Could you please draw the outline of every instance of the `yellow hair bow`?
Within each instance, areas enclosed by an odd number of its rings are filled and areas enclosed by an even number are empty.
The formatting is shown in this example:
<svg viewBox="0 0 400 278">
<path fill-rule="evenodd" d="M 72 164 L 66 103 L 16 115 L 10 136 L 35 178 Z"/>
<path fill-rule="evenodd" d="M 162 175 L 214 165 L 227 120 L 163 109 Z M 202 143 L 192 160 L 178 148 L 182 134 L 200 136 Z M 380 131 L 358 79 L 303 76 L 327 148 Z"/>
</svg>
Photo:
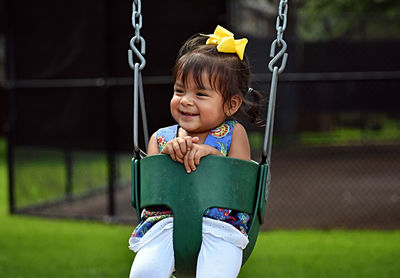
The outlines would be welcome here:
<svg viewBox="0 0 400 278">
<path fill-rule="evenodd" d="M 244 52 L 248 40 L 245 38 L 238 40 L 234 40 L 234 36 L 231 32 L 219 25 L 215 28 L 214 34 L 204 35 L 210 38 L 206 42 L 207 45 L 217 45 L 217 51 L 225 53 L 236 53 L 241 60 L 243 60 Z"/>
</svg>

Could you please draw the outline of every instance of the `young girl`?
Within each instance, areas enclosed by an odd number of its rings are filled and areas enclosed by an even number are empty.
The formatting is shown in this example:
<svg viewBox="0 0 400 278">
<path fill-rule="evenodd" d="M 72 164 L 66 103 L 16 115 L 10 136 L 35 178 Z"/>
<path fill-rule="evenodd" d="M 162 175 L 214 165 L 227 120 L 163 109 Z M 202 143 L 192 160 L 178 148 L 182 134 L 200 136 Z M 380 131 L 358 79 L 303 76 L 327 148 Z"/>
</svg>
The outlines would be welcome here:
<svg viewBox="0 0 400 278">
<path fill-rule="evenodd" d="M 181 47 L 173 73 L 174 82 L 174 91 L 170 104 L 171 113 L 177 124 L 173 126 L 162 128 L 152 135 L 148 148 L 148 155 L 167 154 L 175 161 L 183 164 L 183 168 L 189 174 L 197 168 L 202 157 L 209 155 L 226 156 L 250 161 L 250 148 L 246 132 L 243 126 L 232 118 L 240 109 L 244 109 L 252 122 L 258 121 L 258 110 L 261 95 L 249 87 L 249 64 L 243 53 L 248 39 L 234 40 L 232 33 L 218 25 L 213 35 L 198 34 L 189 40 Z M 209 208 L 204 214 L 203 221 L 202 244 L 198 257 L 196 277 L 237 277 L 241 268 L 243 250 L 247 244 L 247 231 L 250 218 L 249 214 L 222 208 Z M 137 253 L 130 272 L 130 277 L 170 277 L 174 269 L 174 258 L 172 238 L 172 212 L 164 207 L 152 207 L 143 210 L 141 223 L 135 229 L 129 241 L 131 249 Z"/>
</svg>

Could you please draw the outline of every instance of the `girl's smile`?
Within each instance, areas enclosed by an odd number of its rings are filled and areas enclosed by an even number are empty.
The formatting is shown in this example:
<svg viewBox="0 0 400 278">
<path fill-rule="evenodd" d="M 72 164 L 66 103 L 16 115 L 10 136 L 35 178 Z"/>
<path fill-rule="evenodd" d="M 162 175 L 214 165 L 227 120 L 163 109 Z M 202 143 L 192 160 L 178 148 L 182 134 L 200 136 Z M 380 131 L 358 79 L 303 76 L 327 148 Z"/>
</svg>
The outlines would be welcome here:
<svg viewBox="0 0 400 278">
<path fill-rule="evenodd" d="M 184 116 L 188 116 L 189 117 L 193 116 L 197 116 L 200 114 L 188 112 L 180 111 L 180 113 Z"/>
</svg>

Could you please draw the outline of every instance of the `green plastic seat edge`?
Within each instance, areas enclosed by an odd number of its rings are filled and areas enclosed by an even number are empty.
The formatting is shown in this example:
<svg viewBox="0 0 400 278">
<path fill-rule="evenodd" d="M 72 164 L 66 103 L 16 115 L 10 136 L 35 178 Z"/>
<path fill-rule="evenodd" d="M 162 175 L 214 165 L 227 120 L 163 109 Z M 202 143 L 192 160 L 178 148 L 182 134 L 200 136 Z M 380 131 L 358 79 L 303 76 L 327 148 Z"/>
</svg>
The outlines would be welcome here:
<svg viewBox="0 0 400 278">
<path fill-rule="evenodd" d="M 141 213 L 139 205 L 139 189 L 140 191 L 139 184 L 139 160 L 135 158 L 132 158 L 131 163 L 131 202 L 132 206 L 136 209 L 138 223 L 140 223 L 141 219 Z"/>
<path fill-rule="evenodd" d="M 174 213 L 174 249 L 182 250 L 175 253 L 176 259 L 176 268 L 181 277 L 194 277 L 195 273 L 198 252 L 201 245 L 202 211 L 192 212 L 198 214 L 197 221 L 193 221 L 192 231 L 190 233 L 190 240 L 194 243 L 189 246 L 183 243 L 182 238 L 187 234 L 188 224 L 185 219 L 184 215 L 179 215 L 178 210 Z M 257 180 L 256 189 L 252 203 L 253 205 L 249 212 L 252 216 L 248 234 L 249 238 L 249 243 L 244 251 L 242 265 L 246 262 L 255 245 L 261 223 L 263 218 L 262 207 L 265 207 L 265 182 L 268 169 L 265 164 L 260 166 L 252 162 L 239 160 L 238 164 L 249 165 L 253 164 L 252 171 L 256 171 L 256 176 L 253 178 Z M 139 190 L 141 178 L 139 174 L 139 161 L 133 158 L 132 163 L 132 204 L 137 209 L 138 219 L 140 219 L 140 210 L 147 205 L 139 203 Z M 177 166 L 183 171 L 183 165 L 173 162 L 167 155 L 159 155 L 145 158 L 141 160 L 146 165 L 151 160 L 156 160 L 164 166 L 167 166 L 164 163 Z M 180 232 L 175 228 L 180 226 L 186 228 Z M 225 158 L 217 157 L 210 160 L 227 159 Z M 183 172 L 183 177 L 187 176 L 186 172 Z M 166 167 L 161 167 L 168 170 L 170 165 Z M 208 160 L 203 158 L 202 165 L 204 161 Z M 198 246 L 193 249 L 193 245 Z M 232 157 L 228 159 L 235 160 Z M 223 208 L 228 206 L 219 206 Z M 194 175 L 194 172 L 189 175 Z M 160 173 L 161 177 L 164 174 Z M 206 175 L 207 179 L 210 177 Z"/>
</svg>

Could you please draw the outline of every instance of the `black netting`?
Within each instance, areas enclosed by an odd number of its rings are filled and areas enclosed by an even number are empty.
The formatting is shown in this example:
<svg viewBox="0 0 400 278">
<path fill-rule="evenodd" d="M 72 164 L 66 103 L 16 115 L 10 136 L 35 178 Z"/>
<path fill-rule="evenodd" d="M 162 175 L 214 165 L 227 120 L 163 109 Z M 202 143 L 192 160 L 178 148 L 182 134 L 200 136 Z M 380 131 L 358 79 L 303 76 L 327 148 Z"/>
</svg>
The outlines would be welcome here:
<svg viewBox="0 0 400 278">
<path fill-rule="evenodd" d="M 329 228 L 336 227 L 359 228 L 398 228 L 400 208 L 399 182 L 400 178 L 400 133 L 399 114 L 389 109 L 385 110 L 379 105 L 390 101 L 391 89 L 382 90 L 380 103 L 369 102 L 372 106 L 365 110 L 362 104 L 344 102 L 348 95 L 358 93 L 344 88 L 368 87 L 361 102 L 370 96 L 374 99 L 374 92 L 386 86 L 399 86 L 400 82 L 360 81 L 324 82 L 281 82 L 277 104 L 274 143 L 271 168 L 272 182 L 266 213 L 266 228 Z M 114 219 L 120 221 L 135 221 L 135 212 L 130 206 L 130 154 L 126 152 L 110 153 L 100 150 L 88 150 L 70 147 L 62 149 L 53 147 L 18 146 L 15 150 L 15 204 L 18 210 L 42 215 L 102 218 L 109 214 L 110 196 L 109 179 L 111 170 L 116 180 L 112 189 L 114 193 Z M 260 149 L 263 138 L 262 130 L 249 127 L 249 133 L 254 159 L 260 160 Z M 332 87 L 341 88 L 324 107 L 320 102 L 326 89 L 331 91 Z M 290 98 L 296 93 L 296 101 L 285 102 L 285 98 Z M 266 88 L 268 84 L 257 83 L 258 88 Z"/>
<path fill-rule="evenodd" d="M 43 0 L 41 4 L 7 1 L 7 40 L 8 77 L 11 82 L 5 93 L 10 127 L 9 133 L 10 159 L 14 211 L 40 215 L 102 219 L 111 216 L 117 221 L 134 222 L 135 213 L 130 204 L 130 159 L 132 151 L 132 75 L 127 62 L 127 52 L 133 32 L 130 22 L 131 3 L 120 1 L 91 1 L 71 3 Z M 280 76 L 274 132 L 274 147 L 272 155 L 272 183 L 266 214 L 266 228 L 327 228 L 338 227 L 361 228 L 400 228 L 400 116 L 398 106 L 400 102 L 399 52 L 400 42 L 395 40 L 302 43 L 285 34 L 289 47 L 288 69 Z M 217 24 L 228 23 L 226 1 L 181 1 L 177 4 L 143 1 L 144 26 L 141 32 L 147 43 L 147 65 L 144 71 L 146 97 L 150 132 L 172 123 L 169 113 L 169 103 L 172 87 L 168 80 L 179 47 L 194 31 L 209 32 Z M 254 75 L 254 87 L 267 95 L 269 88 L 267 64 L 270 38 L 250 37 L 258 34 L 250 34 L 248 52 Z M 263 134 L 260 128 L 248 127 L 254 160 L 259 160 Z M 271 21 L 274 28 L 275 14 Z"/>
</svg>

